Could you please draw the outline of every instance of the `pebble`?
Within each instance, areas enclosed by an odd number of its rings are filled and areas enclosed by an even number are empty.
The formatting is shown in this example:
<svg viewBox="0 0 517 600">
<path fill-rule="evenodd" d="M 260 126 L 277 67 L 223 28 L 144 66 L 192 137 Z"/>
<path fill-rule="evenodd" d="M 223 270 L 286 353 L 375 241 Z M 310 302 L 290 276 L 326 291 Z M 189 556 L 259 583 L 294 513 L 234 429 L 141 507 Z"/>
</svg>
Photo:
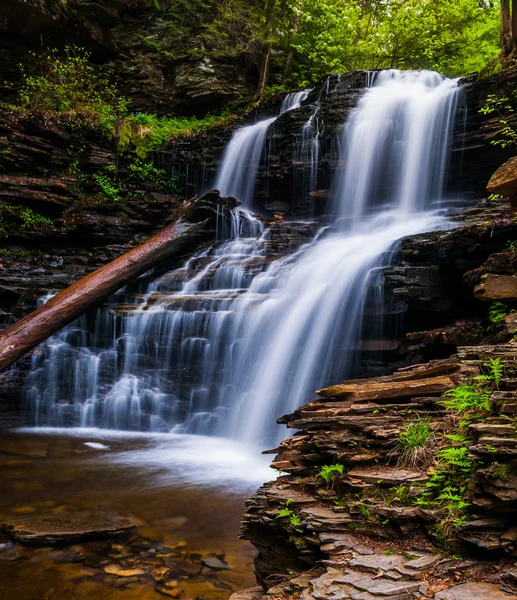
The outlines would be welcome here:
<svg viewBox="0 0 517 600">
<path fill-rule="evenodd" d="M 104 567 L 104 571 L 107 573 L 119 576 L 120 577 L 130 577 L 140 575 L 144 575 L 145 573 L 144 569 L 136 568 L 125 569 L 113 564 Z"/>
<path fill-rule="evenodd" d="M 178 588 L 174 589 L 170 589 L 165 587 L 160 586 L 156 586 L 156 591 L 163 595 L 174 598 L 178 597 L 182 594 L 182 590 Z"/>
</svg>

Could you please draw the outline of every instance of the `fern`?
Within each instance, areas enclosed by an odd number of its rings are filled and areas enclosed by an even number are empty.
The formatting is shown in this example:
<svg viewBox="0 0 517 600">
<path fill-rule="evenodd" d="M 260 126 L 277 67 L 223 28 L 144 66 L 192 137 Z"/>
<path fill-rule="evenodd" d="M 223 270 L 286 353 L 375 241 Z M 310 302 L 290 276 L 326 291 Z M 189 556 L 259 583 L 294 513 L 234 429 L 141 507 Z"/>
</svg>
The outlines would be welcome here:
<svg viewBox="0 0 517 600">
<path fill-rule="evenodd" d="M 468 456 L 469 451 L 467 447 L 464 446 L 459 448 L 446 448 L 438 452 L 437 456 L 446 467 L 456 467 L 463 471 L 471 471 L 474 463 L 472 459 Z"/>
<path fill-rule="evenodd" d="M 490 396 L 490 392 L 479 386 L 467 384 L 461 384 L 443 394 L 441 402 L 446 409 L 458 413 L 473 412 L 482 411 L 487 412 L 491 410 Z"/>
<path fill-rule="evenodd" d="M 506 317 L 508 313 L 508 309 L 506 305 L 500 302 L 495 302 L 491 304 L 488 315 L 489 320 L 493 324 L 499 323 L 501 321 Z"/>
<path fill-rule="evenodd" d="M 345 467 L 341 464 L 335 464 L 333 465 L 325 465 L 320 469 L 319 475 L 329 484 L 334 481 L 338 474 L 342 474 Z"/>
</svg>

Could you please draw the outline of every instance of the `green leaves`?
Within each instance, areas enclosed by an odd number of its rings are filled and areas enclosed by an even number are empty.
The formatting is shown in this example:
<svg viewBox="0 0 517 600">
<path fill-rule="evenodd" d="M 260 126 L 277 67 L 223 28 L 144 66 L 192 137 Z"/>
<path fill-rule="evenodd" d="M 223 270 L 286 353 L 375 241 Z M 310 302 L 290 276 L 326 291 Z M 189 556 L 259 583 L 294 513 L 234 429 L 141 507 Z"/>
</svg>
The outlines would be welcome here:
<svg viewBox="0 0 517 600">
<path fill-rule="evenodd" d="M 295 504 L 292 499 L 287 499 L 285 507 L 281 509 L 276 517 L 278 519 L 289 519 L 289 525 L 298 533 L 303 533 L 303 530 L 299 527 L 302 522 L 302 517 L 296 510 L 289 508 Z"/>
</svg>

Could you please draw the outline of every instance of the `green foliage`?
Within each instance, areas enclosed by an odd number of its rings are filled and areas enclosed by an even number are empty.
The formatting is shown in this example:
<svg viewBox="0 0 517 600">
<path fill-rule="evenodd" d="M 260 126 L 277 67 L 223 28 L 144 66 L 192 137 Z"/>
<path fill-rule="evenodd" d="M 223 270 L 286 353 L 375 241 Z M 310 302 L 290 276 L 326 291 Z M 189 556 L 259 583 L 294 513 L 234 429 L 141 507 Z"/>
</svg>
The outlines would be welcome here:
<svg viewBox="0 0 517 600">
<path fill-rule="evenodd" d="M 489 321 L 493 324 L 497 323 L 504 320 L 508 313 L 508 307 L 504 304 L 500 302 L 493 302 L 490 307 L 488 315 Z"/>
<path fill-rule="evenodd" d="M 293 47 L 296 53 L 291 80 L 300 84 L 310 83 L 330 72 L 344 72 L 356 69 L 397 68 L 408 69 L 429 68 L 454 76 L 462 75 L 483 69 L 487 62 L 499 53 L 499 9 L 489 3 L 472 0 L 396 0 L 381 2 L 373 0 L 353 0 L 349 2 L 338 0 L 290 0 L 289 5 L 291 12 L 298 15 L 299 23 L 296 33 L 285 27 L 278 32 L 279 43 Z"/>
<path fill-rule="evenodd" d="M 74 121 L 102 127 L 106 129 L 111 127 L 116 119 L 127 114 L 128 101 L 119 96 L 116 88 L 111 82 L 107 74 L 97 67 L 92 66 L 89 62 L 90 54 L 85 49 L 67 46 L 63 56 L 56 50 L 49 50 L 38 55 L 32 53 L 32 61 L 28 67 L 21 65 L 22 85 L 20 92 L 20 105 L 32 114 L 50 115 L 58 113 Z"/>
<path fill-rule="evenodd" d="M 502 463 L 494 462 L 492 465 L 492 471 L 493 477 L 498 479 L 505 480 L 509 479 L 512 470 L 510 464 L 506 463 L 500 464 Z"/>
<path fill-rule="evenodd" d="M 514 106 L 517 99 L 517 89 L 511 84 L 507 86 L 504 94 L 500 96 L 493 94 L 489 94 L 486 99 L 484 106 L 479 111 L 485 115 L 493 115 L 498 119 L 499 127 L 496 138 L 490 141 L 490 145 L 498 146 L 505 148 L 509 146 L 517 146 L 517 132 L 511 123 L 511 119 L 515 110 Z"/>
<path fill-rule="evenodd" d="M 517 251 L 517 240 L 512 240 L 514 241 L 508 241 L 506 248 L 508 250 L 513 252 Z"/>
<path fill-rule="evenodd" d="M 9 250 L 11 249 L 4 248 L 0 248 L 0 257 L 5 256 L 3 257 L 22 258 L 27 257 L 31 255 L 31 253 L 27 251 Z"/>
<path fill-rule="evenodd" d="M 442 512 L 443 518 L 436 530 L 442 538 L 443 543 L 447 543 L 447 538 L 452 528 L 461 525 L 465 520 L 471 505 L 469 487 L 474 469 L 474 461 L 469 456 L 468 448 L 463 445 L 459 447 L 450 447 L 440 450 L 437 455 L 436 465 L 428 471 L 429 478 L 424 492 L 414 501 L 416 505 L 438 509 Z"/>
<path fill-rule="evenodd" d="M 106 174 L 95 174 L 93 177 L 98 187 L 100 188 L 101 192 L 114 202 L 119 202 L 122 200 L 122 196 L 121 192 L 112 179 Z"/>
<path fill-rule="evenodd" d="M 17 205 L 2 205 L 1 209 L 20 223 L 19 227 L 21 230 L 34 229 L 38 229 L 44 227 L 49 227 L 53 226 L 52 220 L 40 214 L 28 207 Z M 7 237 L 7 229 L 6 224 L 2 219 L 0 222 L 0 236 Z"/>
<path fill-rule="evenodd" d="M 404 428 L 400 433 L 399 438 L 399 442 L 402 447 L 410 449 L 427 447 L 426 446 L 432 434 L 432 430 L 430 424 L 430 419 L 424 419 L 418 418 L 417 420 L 407 423 Z"/>
<path fill-rule="evenodd" d="M 390 548 L 385 551 L 384 550 L 384 554 L 390 556 L 395 554 L 395 549 L 391 548 Z"/>
<path fill-rule="evenodd" d="M 299 533 L 303 533 L 303 530 L 299 527 L 302 521 L 302 517 L 296 510 L 291 508 L 294 504 L 293 499 L 288 499 L 286 502 L 286 506 L 282 509 L 281 509 L 276 517 L 278 519 L 287 519 L 290 525 L 295 531 Z"/>
<path fill-rule="evenodd" d="M 431 447 L 434 436 L 429 419 L 424 419 L 418 416 L 416 420 L 408 422 L 400 432 L 397 447 L 399 453 L 398 466 L 405 468 L 416 468 L 424 466 L 431 456 Z"/>
<path fill-rule="evenodd" d="M 342 464 L 334 464 L 332 465 L 324 465 L 321 469 L 318 475 L 324 479 L 327 484 L 327 487 L 334 485 L 334 481 L 338 475 L 343 473 L 344 467 Z"/>
<path fill-rule="evenodd" d="M 488 363 L 483 364 L 482 373 L 474 378 L 475 381 L 479 381 L 490 386 L 489 391 L 499 388 L 502 379 L 504 375 L 504 369 L 500 358 L 490 358 Z"/>
<path fill-rule="evenodd" d="M 441 402 L 446 409 L 458 414 L 471 413 L 475 415 L 481 412 L 487 412 L 491 409 L 490 400 L 490 393 L 478 385 L 462 384 L 448 391 L 443 394 Z"/>
<path fill-rule="evenodd" d="M 499 387 L 500 382 L 503 375 L 503 368 L 500 363 L 500 359 L 492 359 L 484 365 L 485 371 L 472 379 L 470 383 L 462 384 L 442 394 L 442 398 L 441 402 L 444 407 L 456 415 L 461 415 L 463 419 L 459 426 L 467 424 L 473 420 L 478 420 L 491 411 L 491 403 L 490 399 L 493 389 Z"/>
</svg>

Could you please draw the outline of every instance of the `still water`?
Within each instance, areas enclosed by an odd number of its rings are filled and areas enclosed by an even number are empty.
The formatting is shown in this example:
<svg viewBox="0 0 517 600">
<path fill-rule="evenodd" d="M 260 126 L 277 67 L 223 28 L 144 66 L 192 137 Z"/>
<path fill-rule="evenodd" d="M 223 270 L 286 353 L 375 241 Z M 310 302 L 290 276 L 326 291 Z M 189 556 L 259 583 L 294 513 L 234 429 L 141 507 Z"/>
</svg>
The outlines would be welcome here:
<svg viewBox="0 0 517 600">
<path fill-rule="evenodd" d="M 0 474 L 2 485 L 0 500 L 0 517 L 2 521 L 15 517 L 91 511 L 97 514 L 112 512 L 132 517 L 138 525 L 136 533 L 128 539 L 77 543 L 71 546 L 33 547 L 9 543 L 7 536 L 0 534 L 0 567 L 1 597 L 23 600 L 60 599 L 156 599 L 166 597 L 156 589 L 164 582 L 157 582 L 151 574 L 152 569 L 169 567 L 171 572 L 165 581 L 178 584 L 170 589 L 182 590 L 181 599 L 226 600 L 233 591 L 254 585 L 253 566 L 254 550 L 249 543 L 237 539 L 246 497 L 261 483 L 275 475 L 267 466 L 267 458 L 227 440 L 183 435 L 150 435 L 92 430 L 74 430 L 73 436 L 57 430 L 32 430 L 1 434 L 0 440 Z M 146 571 L 144 575 L 123 577 L 105 572 L 109 564 Z M 202 565 L 202 558 L 214 557 L 228 564 L 230 569 L 214 570 Z"/>
</svg>

